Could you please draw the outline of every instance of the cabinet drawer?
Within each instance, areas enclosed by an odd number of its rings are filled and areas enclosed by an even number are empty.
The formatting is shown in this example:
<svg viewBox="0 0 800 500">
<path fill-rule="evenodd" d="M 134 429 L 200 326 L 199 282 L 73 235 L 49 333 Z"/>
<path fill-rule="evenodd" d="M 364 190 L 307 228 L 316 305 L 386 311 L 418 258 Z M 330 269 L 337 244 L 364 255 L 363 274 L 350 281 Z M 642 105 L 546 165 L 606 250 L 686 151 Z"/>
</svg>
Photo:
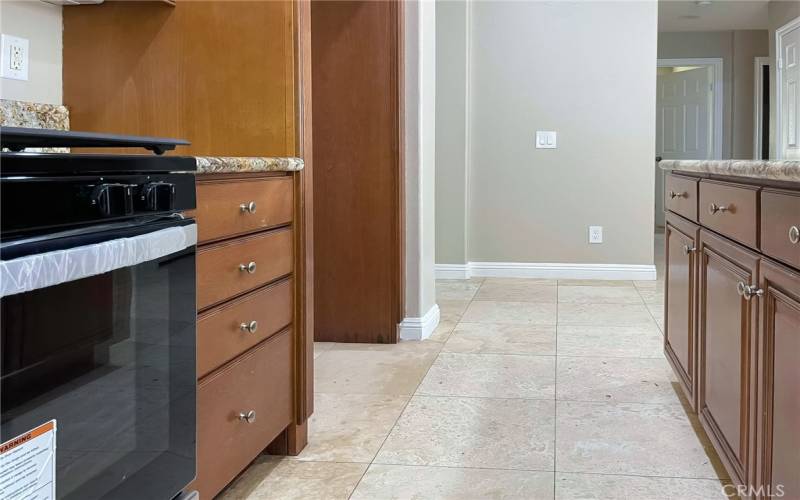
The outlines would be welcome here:
<svg viewBox="0 0 800 500">
<path fill-rule="evenodd" d="M 266 339 L 290 324 L 292 320 L 292 281 L 289 279 L 258 290 L 210 311 L 198 318 L 197 329 L 197 362 L 198 378 L 200 378 Z"/>
<path fill-rule="evenodd" d="M 670 173 L 665 176 L 665 206 L 667 210 L 677 213 L 691 220 L 697 221 L 698 179 L 683 177 Z"/>
<path fill-rule="evenodd" d="M 281 229 L 225 243 L 202 248 L 197 252 L 197 287 L 198 309 L 203 309 L 260 286 L 292 272 L 292 229 Z"/>
<path fill-rule="evenodd" d="M 226 181 L 199 181 L 197 185 L 197 206 L 196 217 L 198 225 L 198 240 L 202 242 L 240 235 L 267 228 L 287 224 L 292 221 L 293 209 L 293 184 L 290 176 L 281 178 Z"/>
<path fill-rule="evenodd" d="M 198 386 L 197 449 L 197 478 L 190 488 L 198 489 L 201 498 L 209 499 L 214 497 L 224 486 L 238 475 L 292 420 L 291 379 L 291 330 L 286 330 L 266 341 L 234 362 L 208 377 Z M 254 420 L 248 421 L 239 415 L 254 411 Z"/>
<path fill-rule="evenodd" d="M 800 193 L 775 190 L 763 190 L 761 196 L 761 248 L 764 253 L 797 268 L 800 268 Z"/>
<path fill-rule="evenodd" d="M 758 212 L 758 187 L 734 184 L 703 179 L 699 184 L 700 200 L 699 215 L 701 224 L 719 233 L 729 237 L 753 248 L 757 248 Z"/>
</svg>

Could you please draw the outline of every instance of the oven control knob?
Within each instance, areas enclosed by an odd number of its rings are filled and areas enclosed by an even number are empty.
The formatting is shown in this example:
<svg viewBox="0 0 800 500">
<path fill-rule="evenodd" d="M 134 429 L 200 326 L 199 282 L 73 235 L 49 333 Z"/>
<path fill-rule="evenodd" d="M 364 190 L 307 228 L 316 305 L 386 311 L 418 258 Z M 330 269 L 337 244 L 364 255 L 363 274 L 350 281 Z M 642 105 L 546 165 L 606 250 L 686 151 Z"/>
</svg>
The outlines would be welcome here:
<svg viewBox="0 0 800 500">
<path fill-rule="evenodd" d="M 141 192 L 141 198 L 144 203 L 145 210 L 152 211 L 168 211 L 174 209 L 175 193 L 175 185 L 171 183 L 161 182 L 154 182 L 143 185 Z"/>
<path fill-rule="evenodd" d="M 111 183 L 97 185 L 93 188 L 90 203 L 103 217 L 112 217 L 128 215 L 133 213 L 133 196 L 132 192 L 133 186 L 127 184 Z"/>
</svg>

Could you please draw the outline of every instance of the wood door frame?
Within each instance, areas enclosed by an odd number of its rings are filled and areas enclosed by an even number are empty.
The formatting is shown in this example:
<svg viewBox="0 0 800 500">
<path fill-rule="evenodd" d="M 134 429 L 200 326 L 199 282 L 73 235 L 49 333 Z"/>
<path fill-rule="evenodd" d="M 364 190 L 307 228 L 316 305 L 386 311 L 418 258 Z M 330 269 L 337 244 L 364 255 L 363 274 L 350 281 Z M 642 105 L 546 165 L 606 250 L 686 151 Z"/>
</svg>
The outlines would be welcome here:
<svg viewBox="0 0 800 500">
<path fill-rule="evenodd" d="M 776 91 L 775 100 L 775 129 L 774 133 L 775 141 L 775 159 L 784 159 L 782 116 L 782 78 L 783 74 L 782 53 L 783 49 L 782 44 L 782 36 L 796 28 L 800 28 L 800 17 L 798 17 L 776 29 L 775 34 L 775 72 L 776 78 L 775 87 Z"/>
<path fill-rule="evenodd" d="M 295 1 L 293 11 L 295 31 L 293 39 L 296 119 L 294 144 L 295 154 L 304 159 L 304 169 L 295 175 L 295 201 L 296 225 L 300 230 L 296 231 L 295 254 L 295 333 L 296 337 L 294 370 L 295 390 L 295 425 L 302 428 L 298 435 L 307 437 L 306 421 L 313 412 L 314 394 L 313 375 L 314 289 L 313 230 L 313 162 L 312 105 L 310 0 Z M 297 454 L 306 444 L 299 439 L 292 441 L 293 434 L 289 432 L 288 453 Z"/>
<path fill-rule="evenodd" d="M 390 29 L 394 26 L 394 31 L 387 34 L 387 40 L 395 44 L 387 53 L 386 59 L 390 67 L 388 73 L 391 80 L 386 86 L 388 97 L 388 110 L 393 113 L 391 130 L 387 129 L 391 136 L 390 146 L 392 155 L 391 161 L 387 163 L 391 170 L 390 179 L 394 184 L 386 198 L 391 199 L 391 228 L 387 228 L 387 233 L 392 235 L 393 247 L 385 253 L 386 257 L 383 261 L 388 261 L 391 267 L 386 281 L 391 281 L 391 288 L 387 293 L 392 326 L 391 330 L 387 330 L 384 343 L 397 343 L 399 339 L 399 326 L 405 315 L 406 279 L 406 150 L 406 104 L 405 93 L 406 87 L 405 50 L 405 6 L 403 0 L 387 0 L 386 23 Z M 311 33 L 315 25 L 311 22 L 313 6 L 318 0 L 294 0 L 298 3 L 308 4 L 308 25 L 309 51 L 313 50 Z M 313 98 L 310 83 L 309 88 L 301 90 L 308 93 L 309 109 Z M 323 205 L 323 200 L 317 192 L 318 207 Z M 315 323 L 324 328 L 323 322 L 317 317 Z M 312 65 L 313 55 L 309 55 L 309 64 Z M 309 68 L 309 75 L 315 69 Z M 317 180 L 325 177 L 318 175 Z M 320 174 L 325 170 L 321 166 Z M 308 217 L 314 217 L 312 211 Z"/>
<path fill-rule="evenodd" d="M 722 159 L 723 132 L 724 126 L 724 92 L 723 71 L 724 67 L 722 58 L 669 58 L 669 59 L 657 59 L 657 67 L 692 66 L 709 66 L 713 68 L 714 75 L 713 100 L 713 122 L 712 159 Z"/>
<path fill-rule="evenodd" d="M 764 139 L 769 140 L 769 137 L 764 138 L 762 134 L 763 126 L 763 94 L 765 90 L 769 93 L 769 89 L 764 88 L 763 68 L 771 66 L 768 57 L 759 56 L 754 58 L 754 131 L 753 154 L 753 159 L 760 159 Z"/>
</svg>

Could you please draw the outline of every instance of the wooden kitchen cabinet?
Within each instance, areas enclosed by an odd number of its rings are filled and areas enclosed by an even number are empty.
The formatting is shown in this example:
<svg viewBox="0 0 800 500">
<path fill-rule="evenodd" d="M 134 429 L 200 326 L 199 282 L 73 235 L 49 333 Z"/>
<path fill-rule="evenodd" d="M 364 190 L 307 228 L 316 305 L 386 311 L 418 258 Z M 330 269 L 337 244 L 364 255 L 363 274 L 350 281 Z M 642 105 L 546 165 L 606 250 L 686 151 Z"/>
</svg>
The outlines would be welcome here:
<svg viewBox="0 0 800 500">
<path fill-rule="evenodd" d="M 758 413 L 756 431 L 754 486 L 761 487 L 759 498 L 768 498 L 772 495 L 785 498 L 800 498 L 800 388 L 800 363 L 797 358 L 800 353 L 800 272 L 764 259 L 761 263 L 759 288 L 763 294 L 760 300 L 760 317 L 757 371 Z"/>
<path fill-rule="evenodd" d="M 736 178 L 735 183 L 718 176 L 685 172 L 667 175 L 672 181 L 673 202 L 666 205 L 665 353 L 691 406 L 731 478 L 742 498 L 800 498 L 800 364 L 797 360 L 800 349 L 800 242 L 795 227 L 800 225 L 800 186 L 796 183 Z M 698 219 L 687 220 L 695 214 L 688 205 L 675 202 L 692 196 L 693 179 L 698 187 Z"/>
<path fill-rule="evenodd" d="M 759 255 L 702 228 L 700 235 L 698 351 L 698 397 L 697 410 L 702 424 L 737 484 L 743 484 L 749 473 L 750 426 L 754 405 L 754 378 L 751 372 L 751 355 L 755 346 L 757 301 L 745 299 L 740 293 L 742 286 L 757 285 Z"/>
<path fill-rule="evenodd" d="M 665 300 L 667 304 L 665 318 L 665 354 L 677 375 L 681 387 L 693 410 L 696 410 L 696 376 L 695 353 L 696 349 L 695 304 L 697 297 L 696 281 L 697 269 L 697 250 L 699 246 L 699 226 L 675 215 L 667 214 L 665 229 L 667 266 L 665 276 L 666 285 Z"/>
</svg>

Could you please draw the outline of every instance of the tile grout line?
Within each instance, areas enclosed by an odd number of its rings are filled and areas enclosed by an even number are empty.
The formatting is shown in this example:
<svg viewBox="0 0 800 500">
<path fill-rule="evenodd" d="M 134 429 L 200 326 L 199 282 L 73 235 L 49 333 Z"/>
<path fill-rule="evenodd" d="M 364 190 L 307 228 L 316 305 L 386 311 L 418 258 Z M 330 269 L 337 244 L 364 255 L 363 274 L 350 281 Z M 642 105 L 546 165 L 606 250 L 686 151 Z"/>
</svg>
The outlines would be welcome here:
<svg viewBox="0 0 800 500">
<path fill-rule="evenodd" d="M 554 500 L 556 497 L 556 493 L 557 483 L 556 479 L 557 469 L 557 442 L 558 404 L 557 400 L 558 394 L 558 362 L 559 358 L 558 345 L 558 335 L 560 292 L 560 286 L 557 286 L 556 293 L 556 313 L 555 342 L 554 351 L 555 349 L 554 372 L 554 399 L 553 406 L 554 410 L 553 433 L 553 486 L 552 490 Z"/>
<path fill-rule="evenodd" d="M 466 308 L 459 316 L 453 328 L 442 342 L 435 342 L 439 347 L 433 360 L 426 370 L 424 375 L 420 379 L 412 394 L 408 398 L 406 402 L 389 430 L 374 455 L 354 486 L 352 492 L 348 496 L 348 500 L 350 500 L 365 476 L 373 464 L 389 437 L 396 427 L 406 410 L 411 401 L 418 391 L 419 387 L 427 376 L 431 368 L 438 358 L 442 351 L 444 345 L 452 334 L 455 329 L 461 321 L 461 319 L 483 283 L 482 281 L 471 298 L 469 299 Z"/>
</svg>

